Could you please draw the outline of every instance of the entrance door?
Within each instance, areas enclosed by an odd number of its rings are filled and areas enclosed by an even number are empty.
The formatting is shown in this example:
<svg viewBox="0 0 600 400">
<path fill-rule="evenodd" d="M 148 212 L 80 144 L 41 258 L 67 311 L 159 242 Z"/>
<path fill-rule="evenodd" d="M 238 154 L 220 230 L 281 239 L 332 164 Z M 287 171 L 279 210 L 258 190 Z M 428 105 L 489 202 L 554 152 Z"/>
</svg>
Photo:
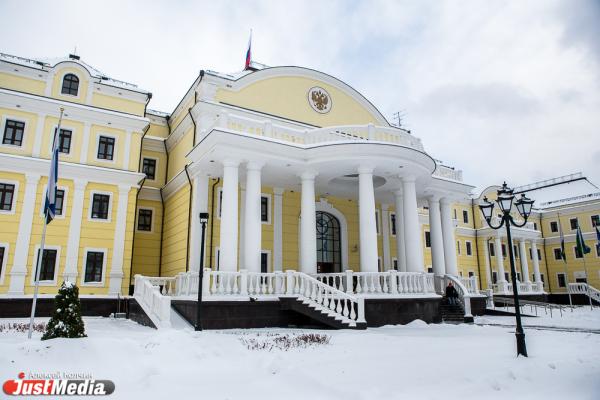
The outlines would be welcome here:
<svg viewBox="0 0 600 400">
<path fill-rule="evenodd" d="M 338 219 L 329 213 L 318 211 L 316 214 L 317 258 L 317 273 L 330 273 L 341 272 L 341 238 L 340 225 Z"/>
</svg>

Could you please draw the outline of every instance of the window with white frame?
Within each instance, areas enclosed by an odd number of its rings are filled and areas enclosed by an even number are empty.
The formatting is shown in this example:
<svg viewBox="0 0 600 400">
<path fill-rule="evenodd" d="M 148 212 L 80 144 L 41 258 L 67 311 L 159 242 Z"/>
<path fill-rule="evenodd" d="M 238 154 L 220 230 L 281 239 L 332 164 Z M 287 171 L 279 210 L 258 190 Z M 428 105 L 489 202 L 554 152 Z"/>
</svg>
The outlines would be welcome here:
<svg viewBox="0 0 600 400">
<path fill-rule="evenodd" d="M 472 256 L 472 243 L 470 241 L 466 241 L 465 243 L 466 249 L 466 253 L 468 256 Z"/>
<path fill-rule="evenodd" d="M 578 226 L 578 219 L 576 218 L 572 218 L 568 221 L 570 221 L 570 226 L 571 230 L 576 230 Z"/>
<path fill-rule="evenodd" d="M 140 208 L 138 211 L 138 220 L 137 229 L 138 231 L 151 232 L 152 230 L 152 224 L 153 210 L 151 209 Z"/>
<path fill-rule="evenodd" d="M 3 137 L 2 144 L 14 146 L 20 146 L 22 145 L 25 127 L 25 122 L 9 119 L 7 119 L 4 126 L 4 132 Z"/>
<path fill-rule="evenodd" d="M 8 258 L 8 254 L 6 245 L 0 245 L 0 277 L 2 277 L 4 272 L 5 268 L 6 259 Z"/>
<path fill-rule="evenodd" d="M 58 137 L 58 150 L 60 153 L 69 154 L 70 152 L 72 137 L 72 130 L 66 129 L 61 128 Z M 54 136 L 53 143 L 56 139 L 56 133 L 57 127 L 54 130 Z"/>
<path fill-rule="evenodd" d="M 496 271 L 493 271 L 492 274 L 492 284 L 496 284 L 498 279 L 498 275 Z"/>
<path fill-rule="evenodd" d="M 261 216 L 261 222 L 264 223 L 270 223 L 270 196 L 261 196 L 261 206 L 260 210 Z"/>
<path fill-rule="evenodd" d="M 142 172 L 147 176 L 145 177 L 149 180 L 155 180 L 156 172 L 156 159 L 148 158 L 144 158 L 143 161 Z"/>
<path fill-rule="evenodd" d="M 554 259 L 557 260 L 562 260 L 562 252 L 561 248 L 555 248 L 553 249 Z"/>
<path fill-rule="evenodd" d="M 490 241 L 489 246 L 489 255 L 492 257 L 496 256 L 495 255 L 495 247 L 494 243 L 491 243 Z"/>
<path fill-rule="evenodd" d="M 426 231 L 424 232 L 425 242 L 425 247 L 427 248 L 431 248 L 431 238 L 430 231 Z"/>
<path fill-rule="evenodd" d="M 86 256 L 86 261 L 84 277 L 84 283 L 101 283 L 103 280 L 103 276 L 105 256 L 105 251 L 96 251 L 88 250 Z"/>
<path fill-rule="evenodd" d="M 542 260 L 542 256 L 541 251 L 540 249 L 536 249 L 537 251 L 537 257 L 540 262 Z"/>
<path fill-rule="evenodd" d="M 566 288 L 566 277 L 564 273 L 557 273 L 557 283 L 559 288 Z"/>
<path fill-rule="evenodd" d="M 392 236 L 395 236 L 396 234 L 396 215 L 395 213 L 391 213 L 390 216 L 390 227 Z"/>
<path fill-rule="evenodd" d="M 36 275 L 37 273 L 37 266 L 40 266 L 39 281 L 53 281 L 55 276 L 56 267 L 57 261 L 57 249 L 44 249 L 43 256 L 40 264 L 38 262 L 40 254 L 40 248 L 37 252 L 36 265 Z"/>
<path fill-rule="evenodd" d="M 469 222 L 469 217 L 468 212 L 467 210 L 463 210 L 462 212 L 463 218 L 463 223 L 468 224 Z"/>
<path fill-rule="evenodd" d="M 64 215 L 64 210 L 65 190 L 63 189 L 58 189 L 57 187 L 56 191 L 55 200 L 55 215 L 60 216 Z"/>
<path fill-rule="evenodd" d="M 114 156 L 115 144 L 115 138 L 101 135 L 99 137 L 98 144 L 97 159 L 101 160 L 105 160 L 112 161 Z"/>
<path fill-rule="evenodd" d="M 395 257 L 392 261 L 393 269 L 397 271 L 398 269 L 398 261 Z"/>
<path fill-rule="evenodd" d="M 592 227 L 600 227 L 600 215 L 592 215 L 591 218 Z"/>
<path fill-rule="evenodd" d="M 556 221 L 551 221 L 550 224 L 550 228 L 551 232 L 556 233 L 559 231 L 558 226 L 558 222 Z"/>
<path fill-rule="evenodd" d="M 0 211 L 12 211 L 13 207 L 13 201 L 15 197 L 15 185 L 13 184 L 0 182 Z"/>
<path fill-rule="evenodd" d="M 380 230 L 379 215 L 379 210 L 376 209 L 375 212 L 375 217 L 376 231 L 378 235 L 380 234 Z"/>
<path fill-rule="evenodd" d="M 460 241 L 455 242 L 457 243 L 457 254 L 460 255 L 461 253 L 461 248 Z"/>
<path fill-rule="evenodd" d="M 269 254 L 270 253 L 262 251 L 264 252 L 261 252 L 261 273 L 268 273 L 269 271 Z"/>
<path fill-rule="evenodd" d="M 79 78 L 75 74 L 69 73 L 64 76 L 63 79 L 61 91 L 61 94 L 65 94 L 75 96 L 79 95 L 78 94 L 79 82 Z"/>
<path fill-rule="evenodd" d="M 91 219 L 108 220 L 109 218 L 109 213 L 111 196 L 109 194 L 99 193 L 93 193 L 92 196 Z"/>
</svg>

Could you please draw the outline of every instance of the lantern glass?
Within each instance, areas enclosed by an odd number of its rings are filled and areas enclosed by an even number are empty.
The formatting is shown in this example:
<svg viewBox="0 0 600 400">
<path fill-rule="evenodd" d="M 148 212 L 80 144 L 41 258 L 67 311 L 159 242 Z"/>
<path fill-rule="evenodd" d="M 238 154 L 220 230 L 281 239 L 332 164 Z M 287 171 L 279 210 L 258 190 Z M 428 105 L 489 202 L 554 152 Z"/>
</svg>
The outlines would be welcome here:
<svg viewBox="0 0 600 400">
<path fill-rule="evenodd" d="M 521 197 L 515 204 L 515 205 L 520 215 L 524 218 L 528 218 L 531 212 L 534 201 L 526 197 L 523 193 Z"/>
<path fill-rule="evenodd" d="M 485 219 L 490 220 L 493 213 L 494 205 L 494 204 L 488 201 L 487 197 L 484 197 L 483 204 L 482 202 L 479 206 Z"/>
<path fill-rule="evenodd" d="M 514 199 L 514 195 L 499 195 L 497 199 L 497 203 L 498 203 L 502 211 L 506 213 L 510 211 L 512 207 L 512 203 Z"/>
</svg>

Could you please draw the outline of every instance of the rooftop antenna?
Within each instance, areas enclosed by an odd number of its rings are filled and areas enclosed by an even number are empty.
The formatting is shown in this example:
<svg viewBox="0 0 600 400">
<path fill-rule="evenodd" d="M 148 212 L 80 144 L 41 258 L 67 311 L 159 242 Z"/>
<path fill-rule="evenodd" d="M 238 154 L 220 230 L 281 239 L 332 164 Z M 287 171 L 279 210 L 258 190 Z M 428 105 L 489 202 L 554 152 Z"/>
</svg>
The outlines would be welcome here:
<svg viewBox="0 0 600 400">
<path fill-rule="evenodd" d="M 396 127 L 401 128 L 402 126 L 402 121 L 404 116 L 403 113 L 404 112 L 398 111 L 393 114 L 393 118 L 395 121 L 395 125 Z"/>
</svg>

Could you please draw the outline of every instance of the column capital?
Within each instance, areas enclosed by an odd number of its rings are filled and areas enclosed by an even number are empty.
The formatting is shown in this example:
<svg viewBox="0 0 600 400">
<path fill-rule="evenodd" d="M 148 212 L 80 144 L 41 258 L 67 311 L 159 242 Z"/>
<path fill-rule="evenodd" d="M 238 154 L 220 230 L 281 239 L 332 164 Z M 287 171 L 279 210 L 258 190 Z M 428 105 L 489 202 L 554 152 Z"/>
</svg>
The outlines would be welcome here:
<svg viewBox="0 0 600 400">
<path fill-rule="evenodd" d="M 366 164 L 362 165 L 361 165 L 357 168 L 357 172 L 360 174 L 372 174 L 374 170 L 374 167 L 370 165 Z"/>
<path fill-rule="evenodd" d="M 225 167 L 238 167 L 240 163 L 240 161 L 236 159 L 226 159 L 222 161 L 222 165 Z"/>
<path fill-rule="evenodd" d="M 259 161 L 248 161 L 246 165 L 246 169 L 249 170 L 260 171 L 263 167 L 265 164 L 265 162 Z"/>
<path fill-rule="evenodd" d="M 412 183 L 416 182 L 416 177 L 413 175 L 408 175 L 406 176 L 400 175 L 400 179 L 401 179 L 403 183 L 408 182 L 412 182 Z"/>
<path fill-rule="evenodd" d="M 88 181 L 84 179 L 75 179 L 74 182 L 74 189 L 80 191 L 85 190 L 88 183 Z"/>
<path fill-rule="evenodd" d="M 403 196 L 403 191 L 400 189 L 398 189 L 393 192 L 393 194 L 398 198 L 402 198 Z"/>
<path fill-rule="evenodd" d="M 307 170 L 299 174 L 299 176 L 303 181 L 306 180 L 314 180 L 318 174 L 316 171 L 311 170 Z"/>
<path fill-rule="evenodd" d="M 441 197 L 437 194 L 433 194 L 426 197 L 426 198 L 429 203 L 439 203 L 441 199 Z"/>
<path fill-rule="evenodd" d="M 273 190 L 274 195 L 278 195 L 279 196 L 283 195 L 284 191 L 286 190 L 283 188 L 274 187 Z"/>
<path fill-rule="evenodd" d="M 28 174 L 30 173 L 26 174 L 26 184 L 28 184 L 37 185 L 41 177 L 41 175 L 37 174 Z"/>
<path fill-rule="evenodd" d="M 452 204 L 453 200 L 447 197 L 441 197 L 439 201 L 440 201 L 440 203 L 444 205 L 448 205 Z"/>
</svg>

